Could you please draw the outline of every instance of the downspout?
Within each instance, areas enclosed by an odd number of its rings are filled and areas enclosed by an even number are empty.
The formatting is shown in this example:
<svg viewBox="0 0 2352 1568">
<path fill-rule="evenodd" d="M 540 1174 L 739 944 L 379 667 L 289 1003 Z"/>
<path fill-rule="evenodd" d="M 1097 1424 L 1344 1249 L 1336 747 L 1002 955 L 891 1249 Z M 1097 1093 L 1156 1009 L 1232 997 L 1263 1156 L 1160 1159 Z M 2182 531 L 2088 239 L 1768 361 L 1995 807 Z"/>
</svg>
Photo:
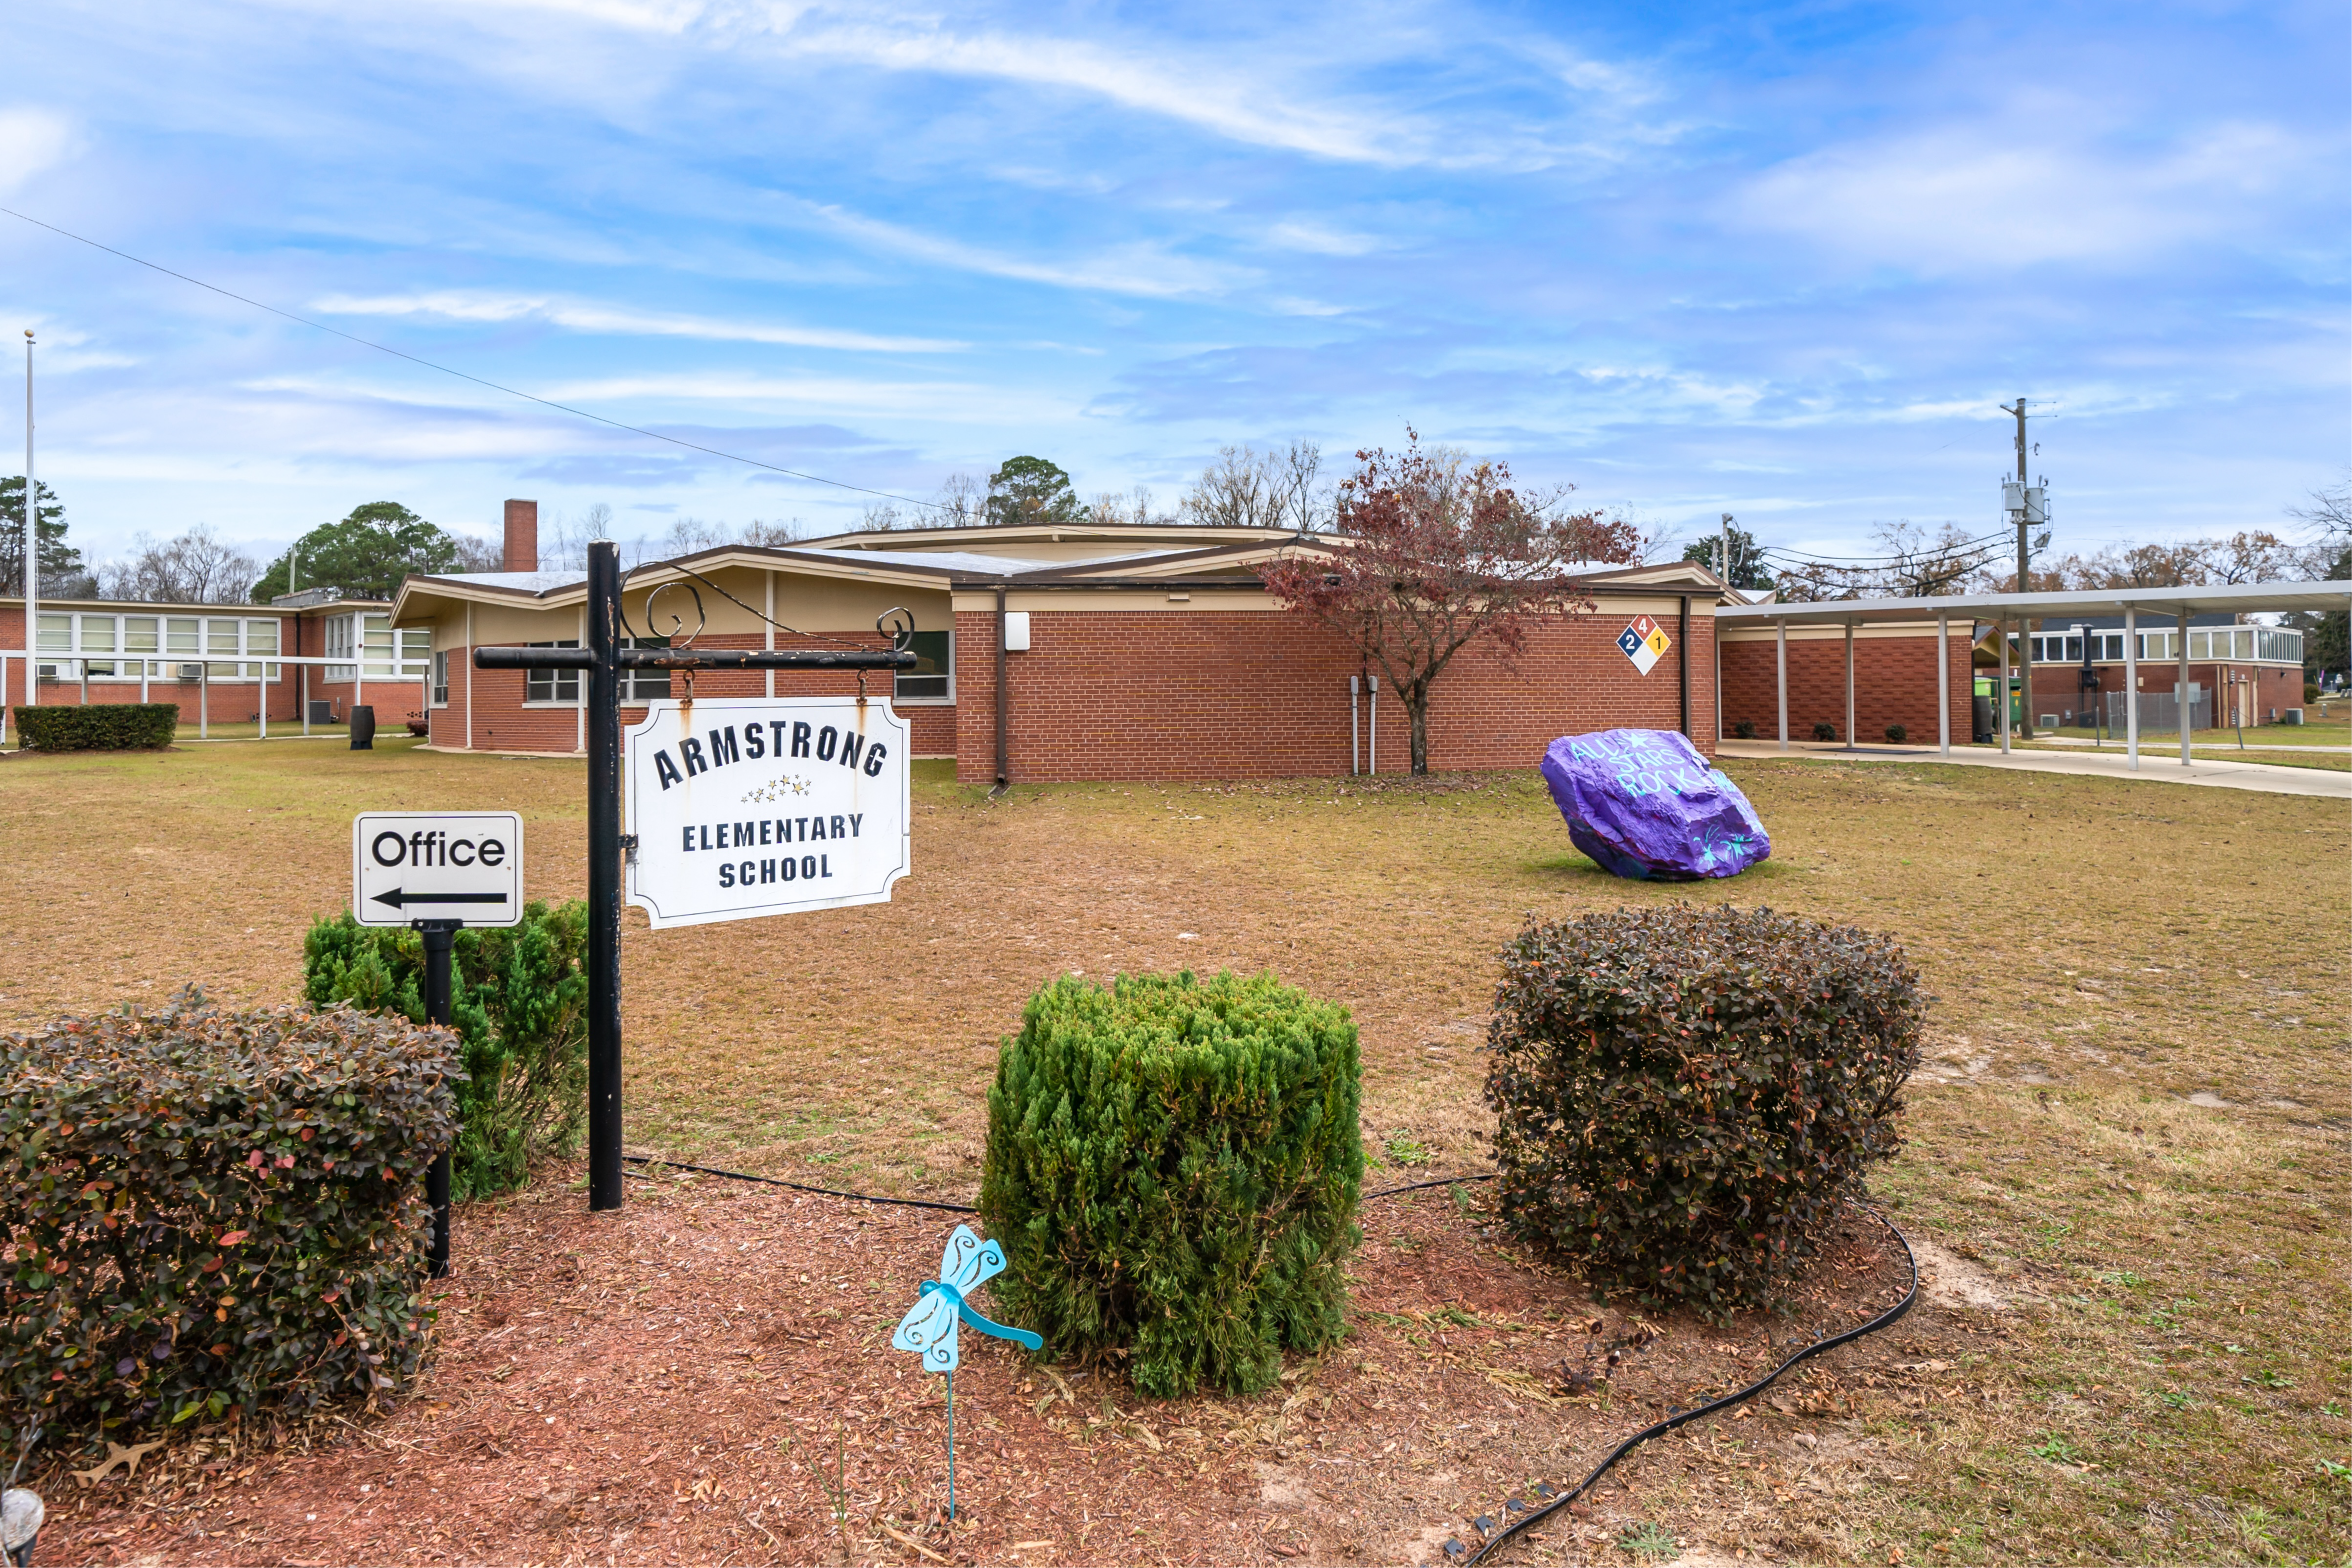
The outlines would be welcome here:
<svg viewBox="0 0 2352 1568">
<path fill-rule="evenodd" d="M 1009 705 L 1006 640 L 1007 596 L 1005 587 L 999 585 L 995 591 L 995 786 L 1000 791 L 1009 786 L 1008 732 Z"/>
<path fill-rule="evenodd" d="M 1679 601 L 1678 674 L 1681 730 L 1688 738 L 1691 731 L 1688 650 L 1690 632 L 1690 595 L 1683 594 Z"/>
</svg>

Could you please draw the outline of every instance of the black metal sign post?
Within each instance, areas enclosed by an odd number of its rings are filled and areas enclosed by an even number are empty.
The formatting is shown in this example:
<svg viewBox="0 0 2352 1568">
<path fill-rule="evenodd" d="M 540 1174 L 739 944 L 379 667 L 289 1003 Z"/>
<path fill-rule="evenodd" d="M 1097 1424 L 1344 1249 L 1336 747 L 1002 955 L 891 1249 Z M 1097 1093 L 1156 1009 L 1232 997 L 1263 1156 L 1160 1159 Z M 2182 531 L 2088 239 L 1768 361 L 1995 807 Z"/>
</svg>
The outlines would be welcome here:
<svg viewBox="0 0 2352 1568">
<path fill-rule="evenodd" d="M 623 1203 L 620 958 L 622 883 L 620 676 L 624 670 L 677 671 L 805 669 L 877 671 L 912 670 L 918 657 L 907 648 L 773 651 L 624 646 L 621 578 L 614 542 L 598 539 L 589 545 L 587 566 L 587 647 L 580 649 L 505 646 L 476 648 L 472 657 L 476 669 L 576 669 L 587 671 L 589 915 L 588 949 L 589 1188 L 592 1212 L 618 1208 Z"/>
<path fill-rule="evenodd" d="M 452 958 L 454 936 L 463 921 L 433 917 L 411 922 L 421 936 L 425 961 L 424 999 L 428 1023 L 446 1028 L 453 1026 L 452 988 Z M 446 1150 L 433 1163 L 427 1172 L 427 1197 L 435 1211 L 428 1259 L 430 1278 L 442 1279 L 448 1273 L 451 1179 L 451 1154 Z"/>
</svg>

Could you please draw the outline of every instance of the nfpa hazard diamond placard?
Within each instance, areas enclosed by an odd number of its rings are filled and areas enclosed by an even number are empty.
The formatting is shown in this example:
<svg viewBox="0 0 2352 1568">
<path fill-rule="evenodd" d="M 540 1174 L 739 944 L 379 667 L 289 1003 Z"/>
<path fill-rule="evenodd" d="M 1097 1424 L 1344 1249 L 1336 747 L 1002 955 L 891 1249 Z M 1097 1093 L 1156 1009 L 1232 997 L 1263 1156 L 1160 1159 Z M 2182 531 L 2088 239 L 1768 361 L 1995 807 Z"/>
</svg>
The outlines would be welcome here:
<svg viewBox="0 0 2352 1568">
<path fill-rule="evenodd" d="M 1617 644 L 1642 674 L 1647 674 L 1671 645 L 1671 641 L 1664 630 L 1648 615 L 1641 615 L 1631 622 L 1616 641 Z"/>
</svg>

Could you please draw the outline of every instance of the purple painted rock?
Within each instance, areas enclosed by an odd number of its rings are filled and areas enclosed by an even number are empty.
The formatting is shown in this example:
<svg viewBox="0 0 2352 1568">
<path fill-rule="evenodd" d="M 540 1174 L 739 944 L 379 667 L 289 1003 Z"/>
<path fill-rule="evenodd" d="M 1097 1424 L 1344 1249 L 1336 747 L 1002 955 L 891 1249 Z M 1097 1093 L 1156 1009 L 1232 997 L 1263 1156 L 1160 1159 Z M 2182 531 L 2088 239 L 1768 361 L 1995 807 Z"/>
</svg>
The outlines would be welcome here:
<svg viewBox="0 0 2352 1568">
<path fill-rule="evenodd" d="M 1568 825 L 1573 844 L 1605 870 L 1622 877 L 1652 881 L 1733 876 L 1769 856 L 1769 838 L 1750 803 L 1727 776 L 1711 767 L 1687 737 L 1676 732 L 1622 729 L 1558 738 L 1548 747 L 1540 770 Z"/>
</svg>

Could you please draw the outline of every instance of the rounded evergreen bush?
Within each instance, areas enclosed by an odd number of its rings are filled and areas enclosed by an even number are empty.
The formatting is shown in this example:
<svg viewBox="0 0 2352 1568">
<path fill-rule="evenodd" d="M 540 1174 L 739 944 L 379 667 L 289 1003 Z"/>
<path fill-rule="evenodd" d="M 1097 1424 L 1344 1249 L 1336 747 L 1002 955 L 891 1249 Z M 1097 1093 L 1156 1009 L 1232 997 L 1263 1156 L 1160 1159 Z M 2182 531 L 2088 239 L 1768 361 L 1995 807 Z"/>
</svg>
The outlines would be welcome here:
<svg viewBox="0 0 2352 1568">
<path fill-rule="evenodd" d="M 1907 730 L 1906 726 L 1897 723 L 1885 726 L 1885 737 L 1888 742 L 1899 744 L 1907 741 Z"/>
<path fill-rule="evenodd" d="M 1817 721 L 1812 727 L 1812 737 L 1817 742 L 1832 742 L 1837 740 L 1838 735 L 1835 725 L 1828 721 Z"/>
<path fill-rule="evenodd" d="M 1576 1261 L 1595 1285 L 1660 1305 L 1691 1304 L 1713 1315 L 1770 1301 L 1874 1163 L 1898 1148 L 1899 1089 L 1917 1063 L 1924 1008 L 1916 973 L 1889 937 L 1774 912 L 1680 904 L 1530 924 L 1507 948 L 1489 1036 L 1488 1102 L 1496 1110 L 1501 1212 L 1517 1236 Z"/>
<path fill-rule="evenodd" d="M 1278 1378 L 1284 1350 L 1316 1351 L 1341 1338 L 1346 1289 L 1341 1262 L 1360 1239 L 1354 1222 L 1364 1166 L 1359 1125 L 1360 1060 L 1356 1029 L 1344 1008 L 1317 1001 L 1265 975 L 1198 981 L 1189 973 L 1118 977 L 1108 987 L 1066 976 L 1040 989 L 1025 1007 L 1021 1030 L 1004 1042 L 989 1099 L 990 1124 L 978 1207 L 1009 1266 L 992 1286 L 1010 1322 L 1036 1331 L 1057 1355 L 1123 1355 L 1137 1389 L 1164 1398 L 1206 1386 L 1238 1395 L 1265 1389 Z"/>
</svg>

